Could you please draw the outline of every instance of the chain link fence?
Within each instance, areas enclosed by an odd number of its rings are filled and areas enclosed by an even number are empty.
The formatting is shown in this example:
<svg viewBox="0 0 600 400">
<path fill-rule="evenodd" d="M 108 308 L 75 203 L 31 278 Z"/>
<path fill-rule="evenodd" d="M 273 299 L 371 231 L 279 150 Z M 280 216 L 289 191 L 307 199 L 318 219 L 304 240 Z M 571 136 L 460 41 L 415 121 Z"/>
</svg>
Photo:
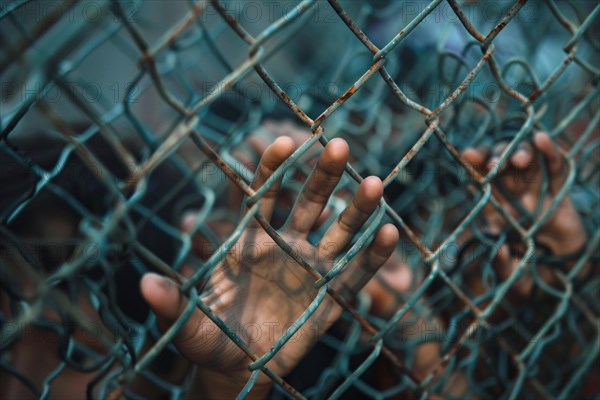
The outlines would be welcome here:
<svg viewBox="0 0 600 400">
<path fill-rule="evenodd" d="M 96 398 L 184 398 L 193 383 L 193 371 L 170 342 L 198 306 L 250 358 L 252 375 L 239 398 L 246 396 L 262 373 L 274 381 L 272 398 L 594 398 L 598 395 L 599 307 L 598 299 L 599 187 L 599 110 L 600 43 L 594 34 L 600 27 L 600 7 L 595 2 L 349 1 L 3 1 L 0 16 L 2 102 L 1 119 L 1 282 L 0 389 L 9 397 L 60 398 L 60 386 L 68 382 L 69 393 Z M 258 157 L 247 143 L 257 137 L 268 143 L 281 134 L 294 134 L 300 146 L 273 176 L 284 178 L 284 194 L 293 200 L 311 169 L 311 161 L 332 138 L 342 137 L 349 143 L 351 158 L 329 204 L 330 216 L 310 234 L 316 242 L 345 206 L 364 176 L 378 175 L 385 184 L 385 196 L 371 222 L 330 272 L 322 274 L 283 240 L 276 229 L 284 211 L 277 210 L 271 225 L 256 208 L 271 184 L 253 190 L 250 184 Z M 319 293 L 266 354 L 255 354 L 248 330 L 227 324 L 198 297 L 198 291 L 252 220 L 257 220 L 283 251 L 314 278 Z M 387 265 L 353 301 L 346 301 L 330 287 L 384 220 L 398 226 L 402 239 L 392 260 L 403 268 Z M 548 163 L 541 163 L 541 192 L 532 208 L 501 183 L 511 160 L 541 131 L 548 134 L 564 162 L 558 187 Z M 289 376 L 278 376 L 267 364 L 328 297 L 333 297 L 346 311 Z M 140 277 L 151 270 L 173 278 L 191 300 L 185 313 L 166 331 L 161 331 L 138 290 Z M 584 245 L 560 254 L 541 239 L 567 201 L 574 203 L 584 231 Z M 469 148 L 496 149 L 495 165 L 483 169 L 468 163 L 462 152 Z M 510 269 L 497 267 L 505 249 L 511 248 Z M 502 229 L 490 231 L 489 214 L 503 220 Z M 187 232 L 180 229 L 181 219 L 192 214 L 194 222 Z"/>
</svg>

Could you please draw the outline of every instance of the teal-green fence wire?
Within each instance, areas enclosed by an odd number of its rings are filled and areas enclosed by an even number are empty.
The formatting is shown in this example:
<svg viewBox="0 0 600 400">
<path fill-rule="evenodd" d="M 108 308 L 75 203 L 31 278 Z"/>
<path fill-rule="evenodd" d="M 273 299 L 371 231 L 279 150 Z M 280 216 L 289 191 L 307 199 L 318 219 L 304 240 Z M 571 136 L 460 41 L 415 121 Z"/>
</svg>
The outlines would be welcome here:
<svg viewBox="0 0 600 400">
<path fill-rule="evenodd" d="M 194 370 L 171 342 L 197 307 L 246 355 L 251 376 L 238 398 L 245 398 L 263 374 L 274 382 L 270 398 L 596 398 L 600 392 L 597 363 L 600 346 L 599 274 L 600 170 L 599 86 L 600 70 L 600 6 L 592 1 L 308 1 L 120 1 L 1 1 L 0 212 L 1 289 L 0 388 L 4 398 L 60 398 L 65 384 L 75 398 L 185 398 L 193 393 Z M 315 294 L 292 325 L 280 330 L 271 350 L 257 354 L 248 328 L 233 324 L 202 300 L 204 286 L 249 225 L 257 222 L 297 267 L 314 277 Z M 379 175 L 386 190 L 376 212 L 328 272 L 318 269 L 279 234 L 286 206 L 299 193 L 315 158 L 332 138 L 345 138 L 351 155 L 319 226 L 310 231 L 309 240 L 316 243 L 340 214 L 364 177 Z M 349 263 L 387 221 L 399 229 L 401 238 L 393 257 L 353 299 L 333 289 Z M 329 298 L 344 308 L 342 316 L 288 376 L 278 376 L 269 363 Z M 191 301 L 172 327 L 160 327 L 140 294 L 139 280 L 149 270 L 173 279 Z M 251 184 L 262 149 L 280 135 L 290 135 L 299 146 L 265 185 L 255 189 Z M 283 177 L 282 199 L 271 221 L 261 214 L 260 202 L 278 177 Z M 513 166 L 519 158 L 535 157 L 537 168 Z M 554 156 L 535 152 L 549 140 Z"/>
</svg>

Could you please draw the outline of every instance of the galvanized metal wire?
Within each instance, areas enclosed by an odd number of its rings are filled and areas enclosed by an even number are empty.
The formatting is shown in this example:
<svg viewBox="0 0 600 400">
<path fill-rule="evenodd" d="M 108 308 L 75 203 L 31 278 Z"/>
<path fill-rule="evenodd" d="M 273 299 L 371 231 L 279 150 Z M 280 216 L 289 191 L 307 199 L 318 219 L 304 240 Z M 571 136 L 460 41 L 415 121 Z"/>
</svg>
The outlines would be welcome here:
<svg viewBox="0 0 600 400">
<path fill-rule="evenodd" d="M 191 367 L 174 380 L 160 365 L 176 365 L 182 357 L 170 342 L 197 306 L 249 357 L 252 376 L 239 398 L 246 396 L 262 372 L 275 382 L 272 398 L 338 398 L 351 395 L 380 399 L 441 397 L 496 398 L 562 398 L 599 395 L 591 378 L 600 348 L 598 249 L 600 238 L 599 144 L 600 43 L 594 35 L 600 24 L 600 6 L 588 1 L 463 2 L 454 0 L 369 2 L 347 1 L 112 1 L 3 1 L 0 16 L 2 102 L 0 136 L 2 166 L 0 212 L 2 311 L 0 342 L 0 385 L 18 379 L 32 397 L 51 398 L 53 384 L 69 371 L 86 374 L 86 393 L 89 398 L 143 398 L 148 394 L 131 383 L 140 378 L 171 398 L 185 398 L 191 384 Z M 334 137 L 343 137 L 350 143 L 351 159 L 330 206 L 335 219 L 364 176 L 380 175 L 387 190 L 375 217 L 344 256 L 324 275 L 295 251 L 259 212 L 259 202 L 271 185 L 251 189 L 252 172 L 237 157 L 247 138 L 264 129 L 265 120 L 292 121 L 307 132 L 303 143 L 273 176 L 309 173 L 307 161 Z M 318 293 L 307 309 L 266 354 L 256 354 L 246 339 L 198 298 L 198 288 L 237 240 L 245 227 L 254 219 L 303 270 L 313 275 Z M 410 288 L 403 292 L 387 287 L 397 305 L 388 315 L 369 314 L 369 295 L 361 294 L 350 303 L 330 287 L 359 249 L 370 241 L 383 220 L 398 226 L 404 239 L 398 250 L 411 272 Z M 563 185 L 547 206 L 529 213 L 504 191 L 521 216 L 510 214 L 495 188 L 510 157 L 538 131 L 548 132 L 564 158 L 567 171 Z M 332 354 L 311 368 L 319 370 L 317 379 L 278 376 L 266 365 L 328 296 L 333 297 L 346 310 L 336 331 L 327 333 L 318 344 Z M 162 333 L 138 293 L 138 281 L 146 271 L 157 271 L 175 280 L 191 302 L 170 330 Z M 585 246 L 570 255 L 555 256 L 538 241 L 539 232 L 567 196 L 573 200 L 588 235 Z M 59 344 L 54 367 L 41 377 L 16 362 L 19 340 L 43 330 Z M 460 152 L 469 147 L 490 146 L 506 143 L 493 169 L 483 174 L 465 161 Z M 523 249 L 514 270 L 503 280 L 493 262 L 506 243 Z M 506 222 L 504 231 L 490 236 L 481 221 L 485 208 L 496 209 Z M 425 372 L 417 370 L 418 349 L 428 343 L 439 343 L 440 351 Z M 531 277 L 533 289 L 518 306 L 508 300 L 523 276 Z M 234 186 L 246 196 L 242 216 L 225 201 Z M 216 247 L 203 259 L 193 248 L 198 234 Z M 192 211 L 196 219 L 190 232 L 179 230 L 181 218 Z M 553 284 L 539 274 L 538 264 L 551 265 Z M 289 178 L 284 185 L 292 194 L 300 191 L 299 181 Z M 215 220 L 235 226 L 226 236 L 216 228 Z M 185 262 L 195 267 L 192 277 L 184 278 L 181 271 Z M 94 349 L 81 340 L 82 332 L 95 339 Z M 475 292 L 468 282 L 478 278 L 483 291 Z M 452 380 L 458 377 L 465 383 L 458 395 Z M 549 172 L 544 170 L 544 191 L 550 183 Z M 322 227 L 311 234 L 316 239 L 325 232 Z M 470 232 L 470 247 L 461 239 Z"/>
</svg>

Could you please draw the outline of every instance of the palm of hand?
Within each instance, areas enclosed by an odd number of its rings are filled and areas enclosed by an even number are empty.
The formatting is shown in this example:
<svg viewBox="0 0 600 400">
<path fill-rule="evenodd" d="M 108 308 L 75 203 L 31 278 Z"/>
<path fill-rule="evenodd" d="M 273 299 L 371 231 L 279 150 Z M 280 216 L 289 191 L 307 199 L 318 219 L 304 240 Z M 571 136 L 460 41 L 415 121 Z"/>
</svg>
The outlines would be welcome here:
<svg viewBox="0 0 600 400">
<path fill-rule="evenodd" d="M 294 260 L 280 249 L 266 232 L 259 227 L 245 233 L 222 263 L 218 265 L 213 273 L 207 289 L 201 296 L 202 300 L 244 339 L 258 355 L 265 354 L 302 313 L 316 296 L 318 290 L 314 288 L 314 278 Z M 189 342 L 203 345 L 200 351 L 190 351 L 188 358 L 198 364 L 204 364 L 208 358 L 216 361 L 210 366 L 224 372 L 238 369 L 245 364 L 246 355 L 217 328 L 208 318 L 204 316 L 202 328 L 195 333 L 209 332 L 214 333 L 203 338 L 196 336 L 190 338 Z M 314 332 L 332 310 L 330 303 L 329 307 L 320 307 L 307 326 L 303 327 L 301 332 L 279 351 L 270 366 L 273 371 L 280 375 L 286 375 L 298 361 L 297 354 L 304 354 L 315 341 Z M 315 248 L 303 238 L 283 233 L 282 238 L 291 245 L 295 252 L 312 263 L 311 257 L 315 252 Z"/>
</svg>

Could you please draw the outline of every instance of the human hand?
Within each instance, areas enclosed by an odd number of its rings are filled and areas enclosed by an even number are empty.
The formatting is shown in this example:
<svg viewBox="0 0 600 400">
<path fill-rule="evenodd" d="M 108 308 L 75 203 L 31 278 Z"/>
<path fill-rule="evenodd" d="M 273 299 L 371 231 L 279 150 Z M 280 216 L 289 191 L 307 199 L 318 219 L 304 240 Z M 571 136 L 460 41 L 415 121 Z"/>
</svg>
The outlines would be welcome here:
<svg viewBox="0 0 600 400">
<path fill-rule="evenodd" d="M 297 148 L 312 136 L 312 132 L 305 127 L 301 127 L 287 120 L 282 121 L 268 120 L 264 120 L 258 128 L 248 135 L 244 141 L 232 149 L 232 156 L 249 171 L 255 173 L 260 159 L 268 147 L 272 143 L 278 138 L 284 136 L 291 138 Z M 228 192 L 229 207 L 234 210 L 239 210 L 243 202 L 244 192 L 236 185 L 230 182 Z M 320 146 L 316 144 L 306 154 L 314 154 Z"/>
<path fill-rule="evenodd" d="M 249 173 L 255 174 L 261 157 L 269 146 L 279 137 L 286 136 L 293 140 L 295 147 L 299 147 L 312 136 L 312 132 L 305 127 L 299 126 L 288 120 L 279 121 L 266 119 L 241 142 L 235 145 L 229 150 L 235 164 L 234 169 L 238 170 L 243 169 L 242 175 L 247 177 Z M 219 238 L 221 242 L 226 240 L 234 231 L 241 212 L 245 194 L 243 190 L 235 183 L 227 179 L 226 192 L 226 201 L 221 202 L 212 214 L 203 221 L 205 228 L 211 231 L 213 237 L 209 237 L 198 231 L 192 236 L 192 246 L 194 255 L 205 261 L 210 257 L 219 244 L 214 242 L 214 238 Z M 271 223 L 275 226 L 280 222 L 279 214 L 287 215 L 286 209 L 291 208 L 293 194 L 280 190 L 277 203 L 274 207 L 276 211 Z M 307 150 L 300 159 L 306 161 L 308 166 L 314 166 L 323 147 L 317 143 Z M 195 227 L 197 220 L 197 211 L 187 211 L 182 221 L 181 228 L 184 232 L 189 232 Z M 319 228 L 332 213 L 328 206 L 321 215 L 314 228 Z"/>
<path fill-rule="evenodd" d="M 230 326 L 241 329 L 241 336 L 250 337 L 245 329 L 258 326 L 260 334 L 253 335 L 250 345 L 257 354 L 261 355 L 268 351 L 289 325 L 297 319 L 315 297 L 314 278 L 281 250 L 259 224 L 253 221 L 244 231 L 237 243 L 213 272 L 205 290 L 200 295 L 201 299 Z M 279 233 L 294 250 L 318 269 L 325 271 L 331 268 L 334 260 L 349 244 L 353 237 L 376 209 L 383 194 L 383 186 L 379 178 L 371 177 L 364 179 L 351 202 L 317 245 L 307 242 L 308 233 L 321 214 L 331 193 L 341 178 L 349 153 L 347 143 L 339 138 L 329 142 L 300 194 L 288 220 Z M 209 397 L 231 397 L 239 392 L 250 376 L 247 366 L 250 360 L 234 343 L 227 339 L 218 328 L 204 313 L 197 309 L 174 339 L 174 344 L 185 357 L 200 367 L 199 380 L 205 395 Z M 397 229 L 389 224 L 380 228 L 371 244 L 365 249 L 347 266 L 345 271 L 330 283 L 332 288 L 347 299 L 357 293 L 393 252 L 399 237 Z M 289 373 L 315 343 L 317 339 L 341 316 L 342 308 L 327 295 L 325 300 L 302 328 L 297 340 L 289 341 L 266 366 L 282 377 Z M 159 327 L 164 329 L 174 322 L 186 307 L 187 300 L 172 281 L 154 274 L 146 274 L 141 281 L 142 294 L 158 317 Z M 252 186 L 255 190 L 268 181 L 273 173 L 292 153 L 296 147 L 292 139 L 281 136 L 263 154 Z M 281 182 L 275 182 L 261 200 L 260 211 L 268 221 L 271 217 Z M 250 396 L 263 397 L 270 388 L 270 378 L 261 374 Z M 261 331 L 274 326 L 278 334 Z"/>
<path fill-rule="evenodd" d="M 539 132 L 534 136 L 533 143 L 521 143 L 515 153 L 508 158 L 506 165 L 492 183 L 492 189 L 501 206 L 514 218 L 520 219 L 524 216 L 510 199 L 510 196 L 519 203 L 527 213 L 536 215 L 536 220 L 550 208 L 556 196 L 566 181 L 568 171 L 566 161 L 547 133 Z M 556 256 L 566 256 L 582 249 L 586 241 L 586 231 L 569 195 L 567 194 L 545 222 L 540 227 L 535 237 L 536 242 L 546 246 Z M 492 149 L 486 148 L 477 150 L 472 148 L 465 150 L 462 155 L 465 161 L 473 166 L 480 174 L 486 174 L 497 164 L 500 155 L 508 144 L 500 143 Z M 497 252 L 496 263 L 500 276 L 504 279 L 511 275 L 520 261 L 514 258 L 515 248 L 504 244 Z M 507 226 L 507 221 L 489 205 L 484 208 L 484 215 L 488 222 L 488 229 L 495 234 L 500 232 Z M 522 294 L 529 293 L 533 285 L 533 280 L 527 277 L 518 282 L 517 289 Z M 544 163 L 548 173 L 548 191 L 543 191 L 544 176 L 543 171 Z M 541 269 L 540 273 L 546 281 L 552 280 L 551 275 L 547 269 Z M 524 226 L 529 226 L 536 221 L 525 219 Z M 537 211 L 538 204 L 542 205 Z"/>
</svg>

